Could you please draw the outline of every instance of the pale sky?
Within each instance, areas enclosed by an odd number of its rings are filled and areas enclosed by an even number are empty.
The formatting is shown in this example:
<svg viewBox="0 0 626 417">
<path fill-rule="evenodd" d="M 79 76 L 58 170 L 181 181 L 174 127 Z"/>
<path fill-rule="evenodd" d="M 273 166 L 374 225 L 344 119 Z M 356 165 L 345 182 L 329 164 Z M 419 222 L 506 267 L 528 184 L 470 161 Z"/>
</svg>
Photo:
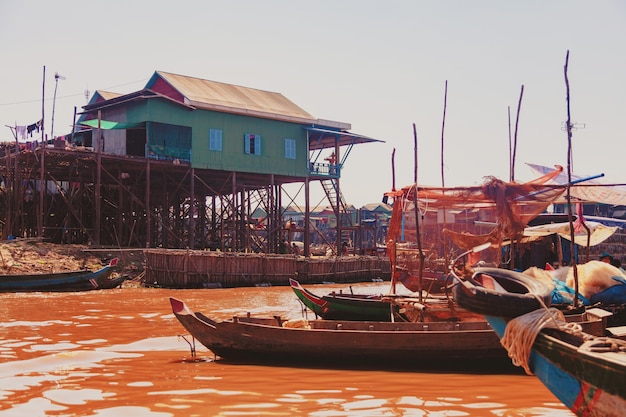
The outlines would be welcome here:
<svg viewBox="0 0 626 417">
<path fill-rule="evenodd" d="M 444 134 L 444 180 L 446 186 L 479 185 L 488 176 L 509 179 L 509 130 L 513 132 L 522 84 L 524 88 L 517 137 L 515 180 L 526 181 L 536 176 L 524 163 L 567 166 L 567 136 L 562 126 L 567 117 L 564 65 L 568 49 L 572 121 L 580 127 L 573 132 L 573 168 L 575 175 L 588 176 L 604 173 L 603 183 L 626 183 L 626 134 L 622 128 L 626 113 L 626 2 L 569 0 L 491 1 L 392 1 L 346 0 L 166 1 L 110 0 L 105 2 L 0 0 L 0 54 L 3 58 L 0 97 L 1 141 L 13 140 L 9 126 L 32 124 L 41 118 L 43 69 L 45 65 L 45 98 L 46 131 L 50 133 L 56 72 L 66 79 L 58 81 L 53 132 L 58 135 L 70 132 L 74 111 L 86 104 L 85 91 L 101 90 L 126 93 L 142 89 L 154 71 L 159 70 L 280 93 L 317 118 L 351 123 L 353 132 L 386 142 L 354 146 L 344 166 L 341 184 L 346 201 L 357 206 L 379 201 L 392 185 L 391 156 L 395 148 L 396 187 L 412 184 L 414 176 L 413 122 L 418 130 L 418 183 L 441 186 L 443 108 L 446 82 L 448 87 Z M 311 201 L 316 205 L 324 192 L 314 183 Z"/>
</svg>

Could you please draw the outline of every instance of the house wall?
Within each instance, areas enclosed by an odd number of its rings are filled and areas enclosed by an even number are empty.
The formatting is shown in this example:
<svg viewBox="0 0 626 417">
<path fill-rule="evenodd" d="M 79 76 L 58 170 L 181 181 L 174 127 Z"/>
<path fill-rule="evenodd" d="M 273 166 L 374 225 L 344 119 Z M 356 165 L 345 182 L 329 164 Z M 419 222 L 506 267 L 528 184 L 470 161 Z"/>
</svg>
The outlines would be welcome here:
<svg viewBox="0 0 626 417">
<path fill-rule="evenodd" d="M 104 147 L 103 152 L 118 155 L 127 155 L 126 146 L 126 130 L 122 129 L 113 129 L 111 130 L 101 130 L 102 136 L 104 139 Z M 115 108 L 106 112 L 105 113 L 102 118 L 105 120 L 121 122 L 126 122 L 126 113 L 123 108 Z M 93 132 L 97 132 L 96 128 Z"/>
<path fill-rule="evenodd" d="M 307 177 L 308 173 L 308 147 L 306 133 L 302 125 L 253 117 L 223 113 L 199 109 L 193 110 L 161 99 L 150 99 L 126 106 L 126 121 L 131 122 L 151 121 L 168 124 L 192 127 L 192 142 L 191 163 L 193 168 L 297 176 Z M 245 154 L 244 149 L 244 137 L 247 134 L 261 135 L 261 155 Z M 209 135 L 210 129 L 222 130 L 222 151 L 209 151 Z M 296 159 L 290 159 L 285 156 L 285 138 L 295 139 L 296 143 Z"/>
</svg>

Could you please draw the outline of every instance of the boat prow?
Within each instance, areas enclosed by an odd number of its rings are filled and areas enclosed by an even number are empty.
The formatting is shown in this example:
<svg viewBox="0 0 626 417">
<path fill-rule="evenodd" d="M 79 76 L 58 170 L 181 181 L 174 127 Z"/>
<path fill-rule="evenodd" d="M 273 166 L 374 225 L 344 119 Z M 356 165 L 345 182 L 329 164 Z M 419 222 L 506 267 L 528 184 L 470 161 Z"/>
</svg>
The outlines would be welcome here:
<svg viewBox="0 0 626 417">
<path fill-rule="evenodd" d="M 170 297 L 170 302 L 172 310 L 175 315 L 190 315 L 194 314 L 191 311 L 183 301 L 173 297 Z"/>
</svg>

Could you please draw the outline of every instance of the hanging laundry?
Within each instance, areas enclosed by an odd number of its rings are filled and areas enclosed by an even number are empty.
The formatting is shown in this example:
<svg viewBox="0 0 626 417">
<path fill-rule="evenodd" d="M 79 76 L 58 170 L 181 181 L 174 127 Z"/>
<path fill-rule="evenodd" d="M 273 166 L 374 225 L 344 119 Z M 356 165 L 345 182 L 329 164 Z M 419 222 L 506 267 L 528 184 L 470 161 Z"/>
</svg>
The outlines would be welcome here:
<svg viewBox="0 0 626 417">
<path fill-rule="evenodd" d="M 38 133 L 39 133 L 43 126 L 43 119 L 42 119 L 38 121 L 37 122 L 27 126 L 27 133 L 31 138 L 32 136 L 32 132 L 35 131 Z"/>
<path fill-rule="evenodd" d="M 30 137 L 32 137 L 32 132 L 36 130 L 38 132 L 39 132 L 39 128 L 37 124 L 36 123 L 27 126 L 27 132 Z"/>
<path fill-rule="evenodd" d="M 16 134 L 17 138 L 22 140 L 26 140 L 27 126 L 17 126 L 15 127 L 16 131 Z"/>
</svg>

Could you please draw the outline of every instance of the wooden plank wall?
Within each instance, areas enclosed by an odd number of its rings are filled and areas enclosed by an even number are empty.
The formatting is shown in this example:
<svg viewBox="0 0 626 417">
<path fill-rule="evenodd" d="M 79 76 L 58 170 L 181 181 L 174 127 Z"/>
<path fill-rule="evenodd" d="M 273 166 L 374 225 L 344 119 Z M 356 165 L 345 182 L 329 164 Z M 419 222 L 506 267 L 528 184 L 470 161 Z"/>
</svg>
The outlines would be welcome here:
<svg viewBox="0 0 626 417">
<path fill-rule="evenodd" d="M 291 255 L 253 254 L 182 250 L 145 249 L 145 272 L 144 283 L 149 286 L 155 286 L 169 288 L 191 288 L 236 287 L 262 285 L 280 286 L 289 284 L 289 278 L 296 278 L 302 283 L 307 284 L 327 282 L 364 282 L 379 279 L 390 280 L 390 267 L 388 258 L 375 256 L 313 257 L 308 258 Z"/>
</svg>

